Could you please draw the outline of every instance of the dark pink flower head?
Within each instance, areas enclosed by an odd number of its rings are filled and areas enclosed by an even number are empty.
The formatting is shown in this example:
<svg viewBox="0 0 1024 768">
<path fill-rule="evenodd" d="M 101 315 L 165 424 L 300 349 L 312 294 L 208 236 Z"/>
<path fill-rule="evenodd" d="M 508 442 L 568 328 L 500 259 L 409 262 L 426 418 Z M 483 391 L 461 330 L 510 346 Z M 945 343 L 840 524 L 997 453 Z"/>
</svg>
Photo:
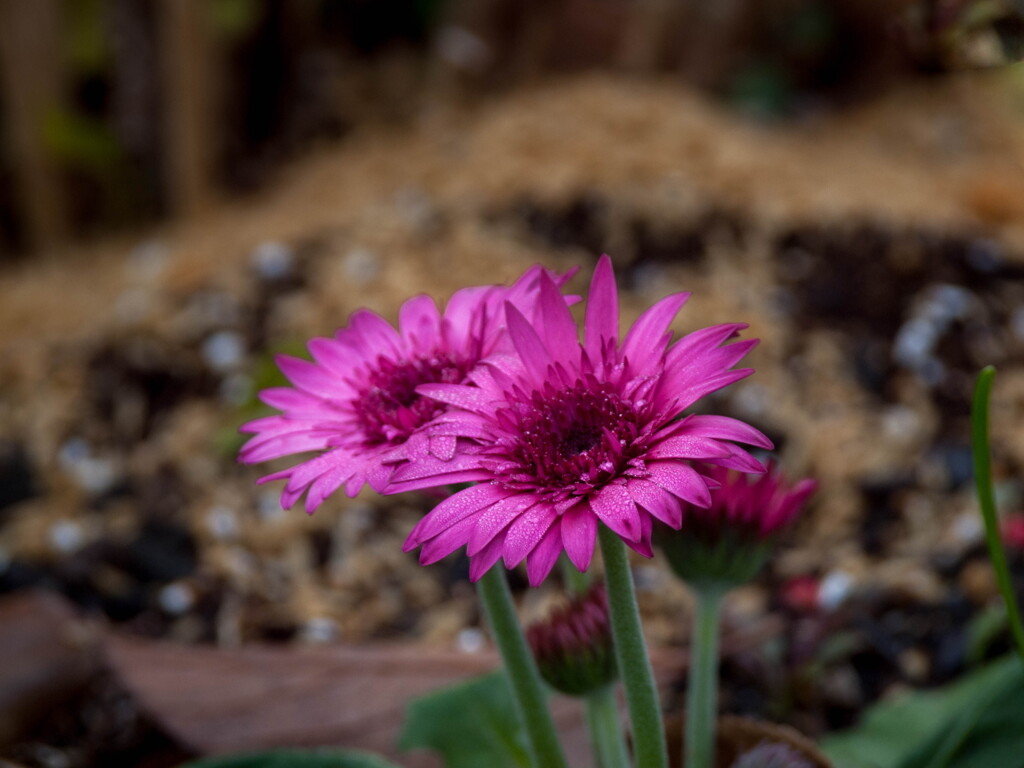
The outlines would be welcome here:
<svg viewBox="0 0 1024 768">
<path fill-rule="evenodd" d="M 684 510 L 683 532 L 700 527 L 710 534 L 728 532 L 748 538 L 764 540 L 775 536 L 795 519 L 818 486 L 813 479 L 803 479 L 791 487 L 771 462 L 766 473 L 754 476 L 732 471 L 720 466 L 708 467 L 707 474 L 721 486 L 712 492 L 711 505 L 707 507 L 689 505 Z"/>
<path fill-rule="evenodd" d="M 676 531 L 661 526 L 656 533 L 656 540 L 674 571 L 681 579 L 691 583 L 715 584 L 729 588 L 750 581 L 763 566 L 779 533 L 795 519 L 817 487 L 815 480 L 803 479 L 791 487 L 771 464 L 766 473 L 754 477 L 719 466 L 708 467 L 707 475 L 720 486 L 711 492 L 711 506 L 684 504 L 682 526 Z"/>
<path fill-rule="evenodd" d="M 478 483 L 442 502 L 417 525 L 406 542 L 407 551 L 422 545 L 421 562 L 431 563 L 465 545 L 471 560 L 471 579 L 477 579 L 502 557 L 510 568 L 526 559 L 531 584 L 541 583 L 563 550 L 581 571 L 590 566 L 599 522 L 605 524 L 636 550 L 650 557 L 653 519 L 679 527 L 683 503 L 710 504 L 709 481 L 687 463 L 694 459 L 754 473 L 764 468 L 735 442 L 769 448 L 770 443 L 759 431 L 726 416 L 680 415 L 698 399 L 752 373 L 732 368 L 756 342 L 744 341 L 722 346 L 745 325 L 723 325 L 694 332 L 671 344 L 669 326 L 689 294 L 670 295 L 643 314 L 620 342 L 616 284 L 608 257 L 599 261 L 590 288 L 582 344 L 574 321 L 552 280 L 542 275 L 535 321 L 531 323 L 516 306 L 505 304 L 513 354 L 489 360 L 469 375 L 473 385 L 441 383 L 421 386 L 418 391 L 452 407 L 429 428 L 432 436 L 476 441 L 478 450 L 462 452 L 451 460 L 434 455 L 404 466 L 395 473 L 395 490 L 408 490 L 459 482 Z"/>
<path fill-rule="evenodd" d="M 314 361 L 279 355 L 277 364 L 294 386 L 266 389 L 260 399 L 282 413 L 244 424 L 241 431 L 255 434 L 240 451 L 240 460 L 252 464 L 294 454 L 318 452 L 314 457 L 282 471 L 261 478 L 260 483 L 284 478 L 288 481 L 282 493 L 282 506 L 289 508 L 305 493 L 307 511 L 312 513 L 328 495 L 342 487 L 349 496 L 355 496 L 365 483 L 382 492 L 396 466 L 420 454 L 448 462 L 456 453 L 457 437 L 443 434 L 426 436 L 421 428 L 448 408 L 444 403 L 421 395 L 416 388 L 427 383 L 467 384 L 469 373 L 488 355 L 510 348 L 505 330 L 504 305 L 512 305 L 530 314 L 543 276 L 546 285 L 563 284 L 569 277 L 554 277 L 538 266 L 529 270 L 511 287 L 485 286 L 467 288 L 454 293 L 442 316 L 432 298 L 423 294 L 406 301 L 400 309 L 398 330 L 374 313 L 364 309 L 353 313 L 348 326 L 338 330 L 333 338 L 316 338 L 307 345 Z"/>
</svg>

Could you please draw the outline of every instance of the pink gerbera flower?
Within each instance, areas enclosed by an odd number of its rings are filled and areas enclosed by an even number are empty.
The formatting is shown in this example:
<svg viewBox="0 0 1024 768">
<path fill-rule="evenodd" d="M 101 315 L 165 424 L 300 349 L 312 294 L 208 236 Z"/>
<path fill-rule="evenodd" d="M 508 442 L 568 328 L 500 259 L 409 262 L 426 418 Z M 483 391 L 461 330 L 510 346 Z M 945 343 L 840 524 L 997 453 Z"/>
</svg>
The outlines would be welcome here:
<svg viewBox="0 0 1024 768">
<path fill-rule="evenodd" d="M 707 474 L 720 486 L 712 492 L 711 506 L 684 505 L 682 525 L 679 530 L 660 529 L 655 538 L 676 574 L 690 583 L 713 583 L 724 586 L 735 586 L 751 580 L 764 564 L 777 537 L 799 514 L 818 485 L 813 479 L 803 479 L 791 486 L 771 464 L 766 473 L 753 477 L 721 467 L 708 467 Z"/>
<path fill-rule="evenodd" d="M 442 316 L 431 296 L 416 296 L 401 306 L 398 331 L 369 309 L 354 312 L 347 327 L 338 330 L 333 338 L 316 338 L 307 345 L 314 361 L 279 355 L 276 363 L 294 386 L 266 389 L 260 399 L 282 413 L 244 424 L 240 431 L 255 434 L 240 451 L 240 461 L 252 464 L 290 455 L 318 451 L 318 455 L 287 469 L 261 478 L 260 482 L 288 479 L 282 494 L 282 506 L 289 509 L 305 493 L 307 511 L 312 513 L 326 497 L 342 486 L 349 496 L 355 496 L 366 482 L 379 492 L 385 488 L 395 466 L 419 454 L 448 462 L 456 454 L 456 436 L 420 434 L 422 427 L 447 409 L 444 403 L 421 395 L 416 388 L 427 383 L 463 384 L 478 362 L 508 344 L 504 331 L 504 304 L 531 313 L 542 275 L 546 285 L 563 284 L 568 276 L 554 278 L 539 266 L 528 270 L 512 287 L 484 286 L 467 288 L 454 293 Z"/>
<path fill-rule="evenodd" d="M 609 258 L 600 259 L 591 284 L 582 345 L 576 326 L 553 281 L 542 275 L 536 321 L 531 323 L 516 306 L 505 304 L 513 355 L 493 359 L 469 374 L 473 385 L 442 383 L 421 386 L 418 391 L 452 407 L 430 427 L 432 437 L 475 441 L 480 448 L 449 459 L 435 455 L 405 465 L 395 473 L 393 490 L 415 489 L 466 481 L 478 483 L 442 502 L 417 525 L 405 544 L 407 550 L 422 546 L 421 563 L 432 563 L 465 545 L 471 560 L 471 578 L 476 580 L 502 557 L 509 568 L 526 559 L 530 584 L 540 584 L 564 550 L 579 570 L 586 570 L 592 558 L 599 523 L 609 527 L 634 549 L 650 557 L 653 519 L 677 528 L 682 522 L 682 502 L 708 506 L 712 482 L 687 463 L 695 459 L 749 472 L 763 472 L 763 466 L 735 443 L 771 447 L 766 437 L 743 422 L 721 416 L 681 414 L 698 399 L 752 373 L 732 368 L 757 341 L 723 344 L 746 326 L 731 323 L 694 332 L 671 344 L 669 326 L 689 294 L 675 294 L 655 304 L 637 320 L 620 344 L 617 290 Z"/>
</svg>

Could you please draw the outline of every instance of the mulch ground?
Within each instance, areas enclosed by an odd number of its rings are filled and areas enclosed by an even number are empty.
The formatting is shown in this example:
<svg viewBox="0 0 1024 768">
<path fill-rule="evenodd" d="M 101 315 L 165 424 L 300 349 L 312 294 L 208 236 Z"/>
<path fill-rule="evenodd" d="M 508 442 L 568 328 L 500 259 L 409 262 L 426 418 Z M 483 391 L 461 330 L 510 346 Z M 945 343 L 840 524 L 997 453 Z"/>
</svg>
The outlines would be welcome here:
<svg viewBox="0 0 1024 768">
<path fill-rule="evenodd" d="M 274 380 L 272 353 L 299 350 L 308 337 L 329 334 L 361 305 L 394 319 L 403 298 L 424 291 L 442 298 L 463 285 L 510 280 L 533 262 L 588 272 L 599 252 L 612 254 L 625 292 L 622 303 L 629 318 L 669 291 L 694 291 L 676 326 L 680 332 L 717 322 L 744 321 L 762 342 L 750 359 L 758 374 L 712 399 L 707 408 L 749 420 L 773 437 L 787 472 L 819 478 L 822 487 L 805 518 L 758 582 L 735 593 L 726 615 L 731 632 L 778 621 L 780 630 L 754 646 L 740 646 L 724 661 L 724 710 L 789 722 L 812 736 L 850 724 L 867 704 L 902 687 L 940 684 L 1004 647 L 972 493 L 967 414 L 973 375 L 985 363 L 999 365 L 992 420 L 1000 497 L 1007 512 L 1020 510 L 1024 443 L 1024 141 L 1019 114 L 1024 92 L 1004 76 L 903 84 L 870 104 L 784 126 L 751 125 L 671 83 L 594 76 L 537 86 L 470 109 L 425 112 L 413 126 L 367 128 L 291 169 L 260 196 L 218 206 L 199 220 L 8 266 L 0 279 L 0 591 L 49 588 L 126 635 L 227 648 L 258 641 L 297 645 L 397 641 L 471 653 L 482 644 L 481 620 L 461 555 L 423 569 L 399 545 L 426 507 L 421 498 L 335 498 L 314 516 L 279 510 L 276 488 L 256 488 L 257 470 L 236 465 L 237 425 L 260 412 L 252 393 Z M 689 598 L 657 561 L 637 563 L 642 607 L 651 643 L 672 650 L 685 646 Z M 6 751 L 25 765 L 57 765 L 39 756 L 59 752 L 68 766 L 107 764 L 67 743 L 88 736 L 61 736 L 45 722 L 18 736 Z M 557 582 L 532 591 L 518 580 L 525 615 L 534 616 L 559 595 Z"/>
</svg>

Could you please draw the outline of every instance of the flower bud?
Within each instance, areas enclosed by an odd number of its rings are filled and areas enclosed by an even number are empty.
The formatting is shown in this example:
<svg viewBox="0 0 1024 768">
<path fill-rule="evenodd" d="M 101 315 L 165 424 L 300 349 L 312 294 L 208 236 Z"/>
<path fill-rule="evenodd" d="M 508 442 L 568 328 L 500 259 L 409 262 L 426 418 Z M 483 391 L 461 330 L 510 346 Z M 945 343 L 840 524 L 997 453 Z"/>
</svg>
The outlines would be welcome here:
<svg viewBox="0 0 1024 768">
<path fill-rule="evenodd" d="M 611 684 L 616 678 L 616 664 L 608 614 L 606 593 L 603 584 L 596 584 L 584 595 L 573 598 L 568 604 L 554 611 L 544 620 L 533 624 L 527 631 L 527 638 L 537 662 L 541 675 L 547 683 L 560 692 L 574 696 L 584 696 Z"/>
</svg>

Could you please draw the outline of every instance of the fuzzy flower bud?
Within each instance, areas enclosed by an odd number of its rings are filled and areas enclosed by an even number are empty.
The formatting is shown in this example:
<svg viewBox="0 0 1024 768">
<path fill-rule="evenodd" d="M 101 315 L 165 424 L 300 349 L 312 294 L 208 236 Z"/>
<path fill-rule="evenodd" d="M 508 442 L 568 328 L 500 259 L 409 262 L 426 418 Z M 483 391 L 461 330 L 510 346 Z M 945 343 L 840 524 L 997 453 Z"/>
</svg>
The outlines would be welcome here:
<svg viewBox="0 0 1024 768">
<path fill-rule="evenodd" d="M 743 754 L 733 763 L 732 768 L 812 768 L 812 765 L 799 754 L 791 748 L 782 744 L 762 743 L 750 751 Z"/>
<path fill-rule="evenodd" d="M 533 624 L 527 631 L 527 639 L 537 661 L 539 670 L 545 681 L 558 691 L 573 696 L 583 696 L 601 689 L 614 681 L 617 676 L 613 644 L 609 622 L 606 592 L 603 584 L 596 584 L 584 595 L 573 598 L 567 605 L 554 611 L 547 619 Z"/>
<path fill-rule="evenodd" d="M 711 492 L 711 504 L 706 508 L 690 504 L 684 505 L 682 526 L 678 531 L 660 526 L 657 540 L 675 573 L 685 581 L 698 584 L 711 584 L 730 588 L 750 581 L 764 564 L 779 533 L 795 519 L 816 487 L 814 480 L 804 479 L 790 488 L 773 466 L 764 474 L 751 477 L 713 465 L 703 471 L 720 486 Z"/>
</svg>

